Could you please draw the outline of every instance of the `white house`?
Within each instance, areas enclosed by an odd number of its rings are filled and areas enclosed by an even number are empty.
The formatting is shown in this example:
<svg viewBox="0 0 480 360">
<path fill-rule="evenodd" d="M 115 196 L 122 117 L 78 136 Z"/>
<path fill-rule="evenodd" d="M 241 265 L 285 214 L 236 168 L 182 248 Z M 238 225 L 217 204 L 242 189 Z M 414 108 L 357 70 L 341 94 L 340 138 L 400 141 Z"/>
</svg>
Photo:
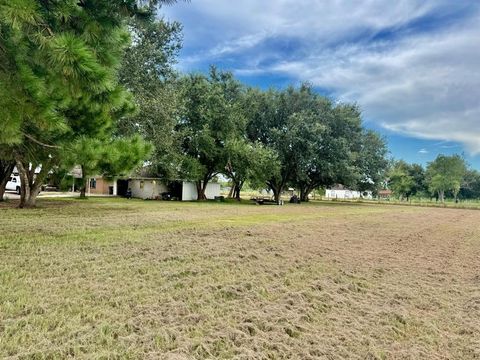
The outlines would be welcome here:
<svg viewBox="0 0 480 360">
<path fill-rule="evenodd" d="M 361 198 L 366 199 L 372 199 L 372 191 L 366 191 L 362 192 L 348 189 L 341 185 L 336 185 L 330 189 L 326 189 L 325 194 L 326 199 L 357 199 Z"/>
<path fill-rule="evenodd" d="M 167 185 L 164 181 L 158 178 L 139 177 L 126 180 L 117 180 L 118 195 L 124 196 L 129 188 L 130 188 L 132 197 L 144 199 L 161 199 L 163 193 L 169 193 L 172 197 L 182 201 L 192 201 L 197 200 L 197 191 L 195 182 L 183 181 L 175 181 L 171 182 Z M 207 199 L 213 199 L 217 196 L 220 196 L 220 192 L 221 188 L 219 183 L 208 183 L 205 192 Z"/>
</svg>

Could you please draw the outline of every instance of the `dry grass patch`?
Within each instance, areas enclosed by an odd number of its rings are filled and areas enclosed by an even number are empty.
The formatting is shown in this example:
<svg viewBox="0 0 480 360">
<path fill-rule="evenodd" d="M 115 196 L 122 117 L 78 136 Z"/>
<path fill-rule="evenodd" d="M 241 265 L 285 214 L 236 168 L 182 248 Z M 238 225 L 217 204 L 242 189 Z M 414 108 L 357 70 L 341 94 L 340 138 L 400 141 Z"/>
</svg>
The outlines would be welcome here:
<svg viewBox="0 0 480 360">
<path fill-rule="evenodd" d="M 392 359 L 474 359 L 480 357 L 480 211 L 403 207 L 335 204 L 289 205 L 284 207 L 91 199 L 87 201 L 70 200 L 42 201 L 38 210 L 0 209 L 0 358 L 25 359 L 101 358 L 202 359 L 226 358 L 249 359 Z"/>
</svg>

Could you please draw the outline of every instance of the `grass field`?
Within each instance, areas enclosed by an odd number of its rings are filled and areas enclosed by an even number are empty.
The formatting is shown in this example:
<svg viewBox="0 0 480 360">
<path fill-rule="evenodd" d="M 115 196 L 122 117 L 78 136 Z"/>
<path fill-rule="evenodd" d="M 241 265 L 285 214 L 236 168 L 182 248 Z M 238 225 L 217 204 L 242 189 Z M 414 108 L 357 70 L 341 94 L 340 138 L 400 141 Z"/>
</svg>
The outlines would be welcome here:
<svg viewBox="0 0 480 360">
<path fill-rule="evenodd" d="M 480 359 L 480 211 L 474 210 L 332 203 L 316 203 L 278 207 L 216 203 L 185 203 L 108 199 L 72 200 L 74 199 L 40 200 L 38 210 L 17 210 L 12 202 L 0 206 L 0 358 L 25 359 L 103 358 L 108 359 L 206 359 L 228 358 L 251 359 Z"/>
</svg>

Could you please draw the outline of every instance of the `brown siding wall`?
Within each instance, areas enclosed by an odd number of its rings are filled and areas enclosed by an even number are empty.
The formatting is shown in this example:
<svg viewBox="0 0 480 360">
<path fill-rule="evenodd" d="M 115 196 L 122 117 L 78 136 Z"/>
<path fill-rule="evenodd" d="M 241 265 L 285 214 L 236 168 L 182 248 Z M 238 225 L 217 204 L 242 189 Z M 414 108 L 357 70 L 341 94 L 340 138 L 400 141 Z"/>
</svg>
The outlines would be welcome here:
<svg viewBox="0 0 480 360">
<path fill-rule="evenodd" d="M 109 195 L 109 186 L 113 186 L 114 185 L 114 181 L 110 181 L 102 178 L 95 178 L 96 180 L 96 188 L 90 188 L 90 193 L 93 194 L 100 194 Z"/>
</svg>

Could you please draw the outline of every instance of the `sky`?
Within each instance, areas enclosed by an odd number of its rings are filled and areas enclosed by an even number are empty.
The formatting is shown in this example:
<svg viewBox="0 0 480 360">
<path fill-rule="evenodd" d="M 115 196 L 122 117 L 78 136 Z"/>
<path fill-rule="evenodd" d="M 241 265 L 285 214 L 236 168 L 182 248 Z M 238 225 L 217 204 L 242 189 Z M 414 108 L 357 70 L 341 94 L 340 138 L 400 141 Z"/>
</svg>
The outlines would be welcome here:
<svg viewBox="0 0 480 360">
<path fill-rule="evenodd" d="M 184 41 L 177 66 L 182 71 L 206 71 L 211 64 L 233 72 L 243 83 L 264 88 L 298 85 L 305 81 L 310 82 L 318 92 L 335 100 L 357 103 L 362 110 L 365 126 L 385 135 L 392 157 L 425 164 L 440 154 L 462 153 L 473 168 L 480 169 L 480 0 L 474 0 L 307 0 L 192 0 L 164 7 L 162 11 L 166 20 L 182 22 Z"/>
</svg>

